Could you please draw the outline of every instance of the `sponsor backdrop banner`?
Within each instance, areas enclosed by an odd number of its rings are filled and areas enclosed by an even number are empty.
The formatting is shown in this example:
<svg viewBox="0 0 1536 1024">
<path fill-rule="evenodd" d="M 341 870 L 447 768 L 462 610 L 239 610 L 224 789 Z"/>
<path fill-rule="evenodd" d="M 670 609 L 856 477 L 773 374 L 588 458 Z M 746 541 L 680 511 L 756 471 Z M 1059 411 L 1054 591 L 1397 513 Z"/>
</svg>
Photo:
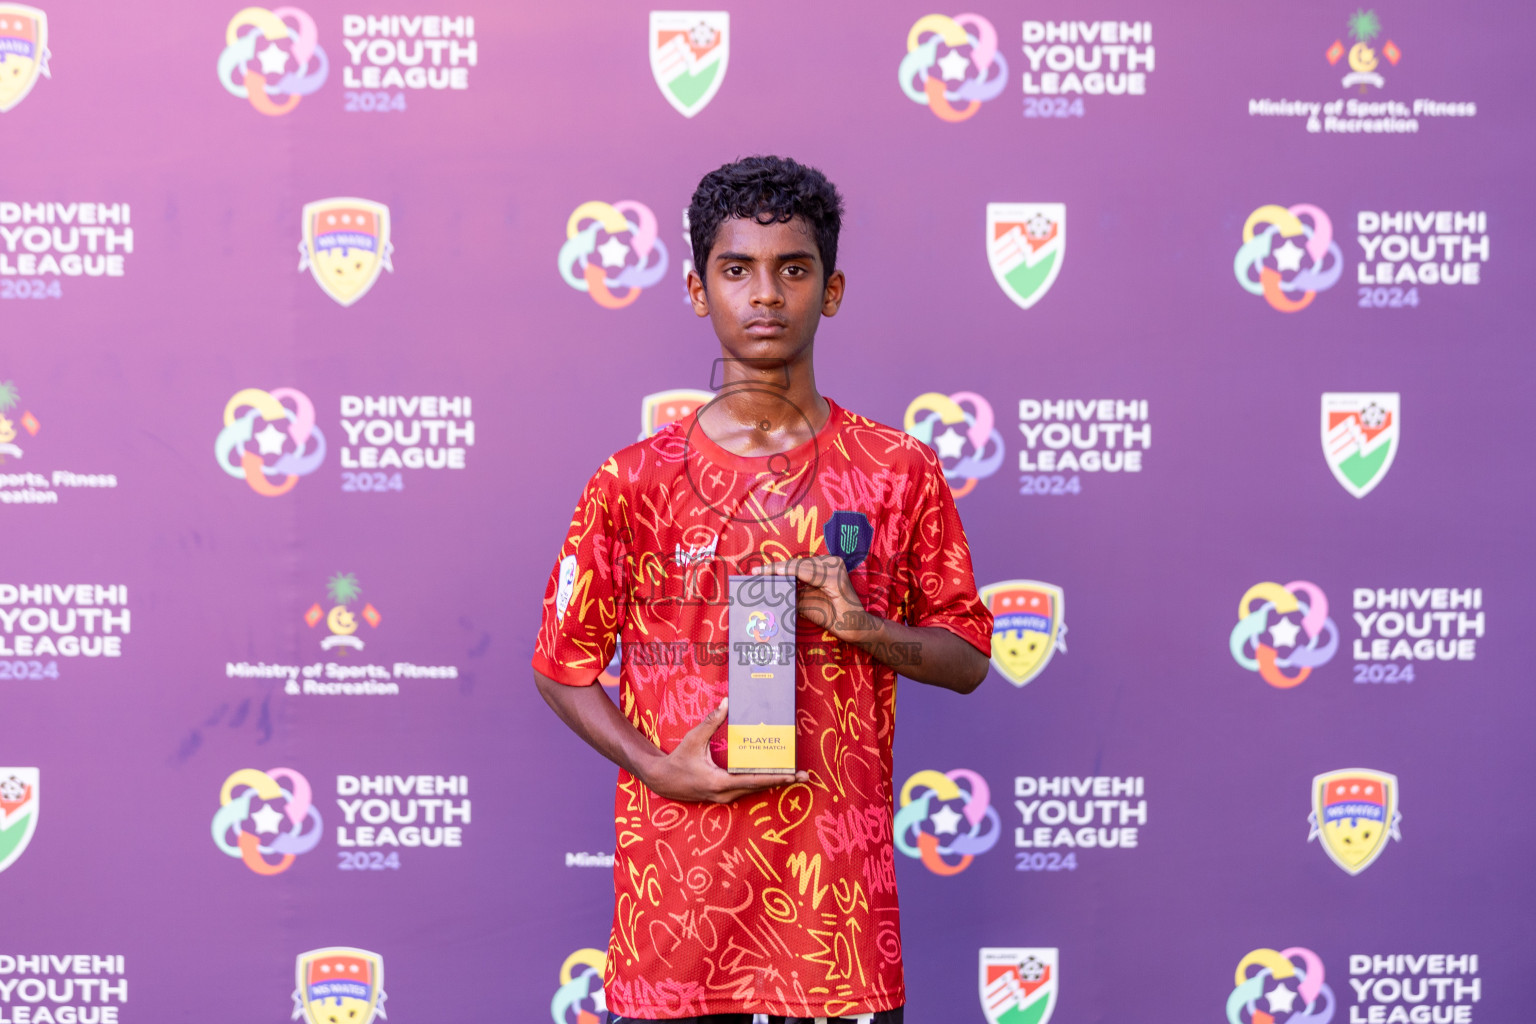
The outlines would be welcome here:
<svg viewBox="0 0 1536 1024">
<path fill-rule="evenodd" d="M 904 917 L 900 948 L 831 944 L 825 958 L 783 967 L 822 987 L 861 976 L 866 955 L 904 958 L 912 1020 L 1026 1023 L 1127 1019 L 1323 1024 L 1518 1020 L 1530 1005 L 1532 688 L 1530 335 L 1532 110 L 1529 4 L 1177 3 L 745 3 L 720 10 L 654 10 L 626 3 L 379 5 L 303 0 L 303 7 L 0 2 L 0 765 L 0 1022 L 555 1020 L 596 1021 L 612 909 L 613 769 L 554 720 L 532 686 L 529 660 L 547 580 L 581 485 L 610 452 L 710 401 L 717 343 L 684 302 L 687 200 L 701 174 L 740 155 L 779 152 L 823 168 L 846 194 L 847 302 L 819 332 L 819 385 L 842 405 L 913 433 L 942 459 L 996 624 L 992 677 L 971 697 L 901 684 L 892 821 Z M 868 849 L 868 821 L 809 820 L 829 861 Z M 809 542 L 858 544 L 846 526 Z"/>
</svg>

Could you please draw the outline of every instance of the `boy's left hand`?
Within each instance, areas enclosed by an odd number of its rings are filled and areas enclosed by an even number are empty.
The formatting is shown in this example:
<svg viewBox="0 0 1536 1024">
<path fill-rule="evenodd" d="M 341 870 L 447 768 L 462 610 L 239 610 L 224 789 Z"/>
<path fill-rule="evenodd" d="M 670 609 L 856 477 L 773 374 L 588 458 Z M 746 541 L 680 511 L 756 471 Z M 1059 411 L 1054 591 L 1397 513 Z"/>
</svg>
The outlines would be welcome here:
<svg viewBox="0 0 1536 1024">
<path fill-rule="evenodd" d="M 849 576 L 845 562 L 835 554 L 794 558 L 753 567 L 752 575 L 775 575 L 794 576 L 802 585 L 798 600 L 798 614 L 840 639 L 850 643 L 868 639 L 879 630 L 882 620 L 866 612 Z"/>
</svg>

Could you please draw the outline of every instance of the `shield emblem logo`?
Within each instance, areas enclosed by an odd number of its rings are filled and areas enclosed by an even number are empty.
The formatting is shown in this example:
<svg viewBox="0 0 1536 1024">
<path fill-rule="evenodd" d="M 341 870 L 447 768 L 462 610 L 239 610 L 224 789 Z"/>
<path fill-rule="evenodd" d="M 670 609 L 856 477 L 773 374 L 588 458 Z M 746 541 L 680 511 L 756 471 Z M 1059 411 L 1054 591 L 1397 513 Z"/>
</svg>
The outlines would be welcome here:
<svg viewBox="0 0 1536 1024">
<path fill-rule="evenodd" d="M 295 1003 L 292 1019 L 314 1024 L 331 1024 L 341 1020 L 347 1024 L 371 1024 L 376 1017 L 385 1019 L 382 957 L 377 953 L 350 947 L 329 947 L 302 953 L 297 957 Z"/>
<path fill-rule="evenodd" d="M 984 586 L 978 595 L 994 616 L 992 643 L 992 665 L 1015 686 L 1022 687 L 1038 676 L 1046 667 L 1056 652 L 1066 653 L 1063 590 L 1059 586 L 1032 580 L 1012 580 Z"/>
<path fill-rule="evenodd" d="M 1312 811 L 1309 817 L 1309 841 L 1318 839 L 1331 860 L 1350 875 L 1360 874 L 1379 857 L 1390 839 L 1401 839 L 1397 779 L 1393 774 L 1367 769 L 1345 769 L 1316 776 L 1312 783 Z"/>
<path fill-rule="evenodd" d="M 33 767 L 0 767 L 0 871 L 4 871 L 16 861 L 28 847 L 36 828 L 40 796 L 40 769 Z"/>
<path fill-rule="evenodd" d="M 651 11 L 649 23 L 649 55 L 653 75 L 668 104 L 689 119 L 707 106 L 719 90 L 726 73 L 729 53 L 729 13 L 722 11 Z"/>
<path fill-rule="evenodd" d="M 1390 468 L 1398 451 L 1400 434 L 1400 393 L 1323 393 L 1321 401 L 1321 435 L 1325 459 L 1336 480 L 1353 496 L 1361 499 L 1379 484 Z"/>
<path fill-rule="evenodd" d="M 843 559 L 848 572 L 853 572 L 865 559 L 869 552 L 873 534 L 873 529 L 866 516 L 861 512 L 846 510 L 835 511 L 824 528 L 823 536 L 828 552 Z"/>
<path fill-rule="evenodd" d="M 1048 292 L 1059 274 L 1064 255 L 1065 235 L 1065 205 L 1060 203 L 988 203 L 986 235 L 988 260 L 995 279 L 1005 294 L 1022 309 L 1029 309 Z"/>
<path fill-rule="evenodd" d="M 1046 1024 L 1051 1018 L 1058 996 L 1058 948 L 981 948 L 979 959 L 980 975 L 979 982 L 982 1007 L 989 1024 Z"/>
<path fill-rule="evenodd" d="M 44 12 L 34 7 L 11 3 L 0 3 L 0 113 L 8 112 L 17 105 L 30 93 L 39 76 L 52 77 L 47 63 L 50 56 L 47 46 L 47 18 Z"/>
<path fill-rule="evenodd" d="M 392 271 L 389 210 L 385 204 L 358 198 L 340 197 L 305 204 L 303 211 L 303 237 L 300 243 L 300 271 L 308 269 L 321 288 L 342 306 L 350 306 L 367 294 L 383 270 Z"/>
<path fill-rule="evenodd" d="M 696 389 L 673 389 L 644 396 L 642 400 L 642 430 L 639 441 L 653 435 L 671 423 L 683 420 L 714 399 L 713 393 Z"/>
</svg>

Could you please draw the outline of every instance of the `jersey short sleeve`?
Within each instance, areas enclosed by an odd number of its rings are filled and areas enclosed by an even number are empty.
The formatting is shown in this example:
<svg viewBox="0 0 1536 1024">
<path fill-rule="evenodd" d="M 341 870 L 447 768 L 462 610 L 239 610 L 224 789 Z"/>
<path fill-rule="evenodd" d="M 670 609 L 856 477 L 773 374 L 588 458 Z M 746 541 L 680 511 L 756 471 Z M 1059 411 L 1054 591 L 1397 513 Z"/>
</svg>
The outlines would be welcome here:
<svg viewBox="0 0 1536 1024">
<path fill-rule="evenodd" d="M 977 594 L 969 548 L 950 488 L 935 460 L 923 484 L 913 526 L 910 554 L 915 575 L 915 592 L 909 606 L 908 624 L 917 627 L 940 626 L 957 635 L 990 657 L 992 628 L 992 616 Z"/>
<path fill-rule="evenodd" d="M 547 585 L 542 608 L 542 619 L 532 663 L 536 671 L 563 684 L 578 686 L 591 684 L 613 657 L 620 621 L 623 584 L 623 549 L 616 524 L 612 471 L 605 465 L 587 483 L 576 506 L 568 532 Z"/>
</svg>

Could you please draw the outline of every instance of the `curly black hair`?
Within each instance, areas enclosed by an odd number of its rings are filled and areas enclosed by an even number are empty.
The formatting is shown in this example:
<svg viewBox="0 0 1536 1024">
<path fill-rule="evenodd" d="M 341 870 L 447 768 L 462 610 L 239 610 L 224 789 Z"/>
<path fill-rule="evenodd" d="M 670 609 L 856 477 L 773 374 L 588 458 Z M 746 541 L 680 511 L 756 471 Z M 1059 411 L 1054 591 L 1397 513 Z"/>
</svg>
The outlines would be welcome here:
<svg viewBox="0 0 1536 1024">
<path fill-rule="evenodd" d="M 824 284 L 836 267 L 837 246 L 844 206 L 841 194 L 821 171 L 788 158 L 772 156 L 751 156 L 721 167 L 703 177 L 693 196 L 688 211 L 694 265 L 702 278 L 721 223 L 730 218 L 751 218 L 762 224 L 785 223 L 798 216 L 805 220 L 814 235 L 823 263 Z"/>
</svg>

